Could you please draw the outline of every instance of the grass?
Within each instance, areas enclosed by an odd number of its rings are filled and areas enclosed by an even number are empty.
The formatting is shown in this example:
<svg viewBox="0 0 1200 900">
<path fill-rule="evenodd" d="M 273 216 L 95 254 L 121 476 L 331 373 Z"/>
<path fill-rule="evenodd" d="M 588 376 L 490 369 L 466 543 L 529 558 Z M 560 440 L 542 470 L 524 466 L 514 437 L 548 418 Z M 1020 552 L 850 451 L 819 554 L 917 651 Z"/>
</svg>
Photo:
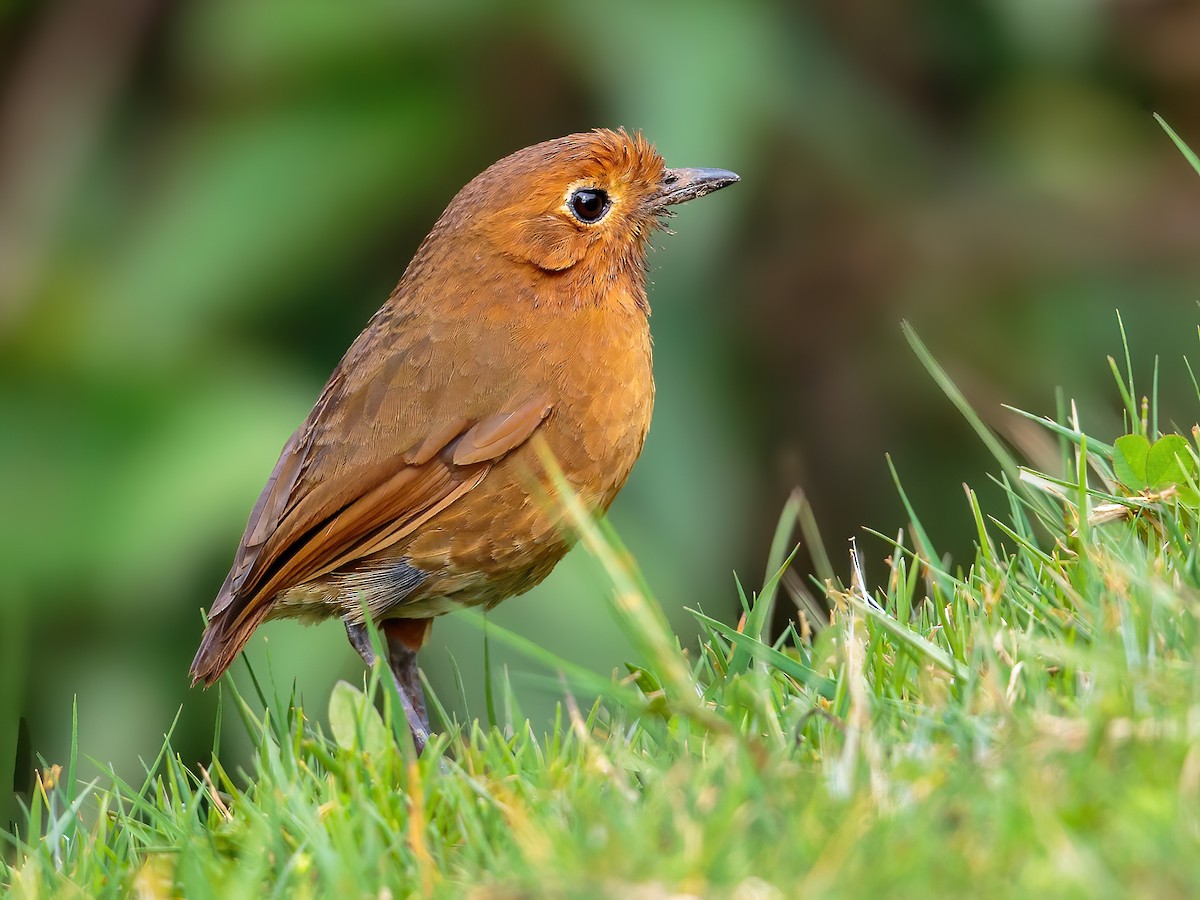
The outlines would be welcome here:
<svg viewBox="0 0 1200 900">
<path fill-rule="evenodd" d="M 1059 437 L 1063 469 L 1055 474 L 1023 468 L 975 416 L 911 331 L 915 351 L 998 456 L 1003 508 L 985 511 L 970 488 L 964 493 L 977 531 L 975 559 L 956 568 L 939 556 L 914 509 L 907 534 L 883 537 L 889 565 L 881 585 L 869 589 L 855 553 L 846 578 L 820 586 L 833 610 L 824 628 L 806 611 L 774 642 L 765 635 L 771 607 L 798 593 L 781 579 L 802 501 L 790 502 L 773 545 L 772 569 L 760 593 L 742 596 L 745 614 L 738 628 L 695 612 L 705 629 L 700 646 L 681 649 L 627 552 L 606 526 L 569 507 L 583 544 L 602 561 L 611 581 L 612 610 L 640 653 L 627 678 L 600 678 L 492 626 L 490 639 L 512 642 L 562 680 L 564 698 L 552 728 L 535 734 L 503 681 L 496 690 L 497 723 L 456 725 L 417 760 L 377 670 L 360 690 L 343 684 L 333 692 L 325 731 L 295 701 L 264 694 L 249 701 L 225 681 L 223 702 L 235 704 L 258 747 L 250 772 L 228 772 L 217 759 L 190 767 L 166 744 L 141 785 L 106 776 L 81 785 L 78 758 L 44 768 L 0 878 L 12 895 L 267 896 L 727 896 L 938 895 L 1185 896 L 1200 887 L 1200 680 L 1197 665 L 1200 524 L 1186 484 L 1126 490 L 1115 474 L 1124 464 L 1116 441 L 1087 436 L 1074 413 L 1044 425 Z M 1132 433 L 1156 442 L 1162 415 L 1117 371 Z M 1177 469 L 1187 482 L 1198 469 L 1189 443 Z M 600 697 L 581 710 L 575 695 Z"/>
<path fill-rule="evenodd" d="M 505 680 L 489 696 L 489 724 L 454 723 L 417 759 L 385 678 L 372 671 L 361 690 L 344 684 L 333 690 L 325 730 L 294 700 L 262 691 L 248 700 L 227 680 L 221 688 L 258 748 L 249 772 L 228 772 L 218 758 L 191 767 L 166 743 L 139 785 L 108 774 L 82 784 L 77 747 L 65 766 L 44 765 L 19 830 L 0 859 L 0 884 L 14 896 L 593 896 L 606 897 L 729 896 L 1194 896 L 1200 888 L 1200 669 L 1196 664 L 1200 600 L 1200 459 L 1193 439 L 1161 432 L 1157 368 L 1147 397 L 1137 392 L 1129 362 L 1111 364 L 1128 423 L 1124 435 L 1088 435 L 1073 404 L 1053 420 L 1029 416 L 1058 438 L 1060 460 L 1044 472 L 1022 465 L 982 422 L 911 330 L 905 331 L 918 357 L 996 457 L 1002 503 L 988 510 L 965 488 L 976 534 L 974 559 L 957 567 L 940 555 L 896 477 L 911 523 L 906 533 L 878 536 L 888 556 L 885 577 L 871 588 L 856 550 L 842 579 L 820 545 L 812 517 L 798 496 L 784 510 L 761 591 L 741 594 L 744 615 L 736 627 L 694 611 L 704 631 L 699 646 L 681 648 L 628 553 L 611 531 L 565 500 L 582 542 L 605 565 L 616 617 L 640 655 L 625 678 L 602 678 L 492 625 L 490 639 L 511 642 L 557 678 L 564 698 L 552 727 L 535 734 Z M 784 573 L 796 527 L 809 544 L 822 583 L 803 585 Z M 767 636 L 773 608 L 794 599 L 793 623 L 774 641 Z M 581 709 L 575 696 L 599 698 Z"/>
</svg>

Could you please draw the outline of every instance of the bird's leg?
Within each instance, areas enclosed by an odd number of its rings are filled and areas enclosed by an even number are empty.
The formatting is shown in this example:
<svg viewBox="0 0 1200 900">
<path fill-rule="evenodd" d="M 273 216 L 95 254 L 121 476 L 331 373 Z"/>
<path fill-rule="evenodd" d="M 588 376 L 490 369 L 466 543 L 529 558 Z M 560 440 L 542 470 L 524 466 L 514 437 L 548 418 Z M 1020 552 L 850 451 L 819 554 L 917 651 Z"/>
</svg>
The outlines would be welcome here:
<svg viewBox="0 0 1200 900">
<path fill-rule="evenodd" d="M 393 620 L 383 624 L 381 631 L 388 645 L 389 665 L 413 739 L 416 751 L 420 755 L 428 741 L 429 727 L 416 661 L 417 651 L 431 629 L 432 620 Z M 349 641 L 368 667 L 374 665 L 375 655 L 366 625 L 347 622 L 345 625 Z M 397 624 L 408 625 L 407 629 L 392 627 Z M 419 638 L 414 649 L 411 645 L 414 638 Z"/>
<path fill-rule="evenodd" d="M 430 729 L 416 656 L 431 632 L 433 619 L 421 619 L 391 619 L 382 623 L 381 628 L 389 649 L 389 662 L 395 680 L 417 714 L 419 721 L 427 735 Z"/>
</svg>

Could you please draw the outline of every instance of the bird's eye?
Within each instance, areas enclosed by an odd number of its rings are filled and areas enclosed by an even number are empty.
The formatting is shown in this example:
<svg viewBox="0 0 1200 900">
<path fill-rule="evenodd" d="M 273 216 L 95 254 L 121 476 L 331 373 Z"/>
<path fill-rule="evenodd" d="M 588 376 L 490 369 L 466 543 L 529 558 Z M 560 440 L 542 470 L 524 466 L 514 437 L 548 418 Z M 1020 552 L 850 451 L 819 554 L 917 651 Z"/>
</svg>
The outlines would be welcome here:
<svg viewBox="0 0 1200 900">
<path fill-rule="evenodd" d="M 581 188 L 574 191 L 571 195 L 568 202 L 573 215 L 580 221 L 586 224 L 594 224 L 604 217 L 610 206 L 609 197 L 604 190 L 590 188 Z"/>
</svg>

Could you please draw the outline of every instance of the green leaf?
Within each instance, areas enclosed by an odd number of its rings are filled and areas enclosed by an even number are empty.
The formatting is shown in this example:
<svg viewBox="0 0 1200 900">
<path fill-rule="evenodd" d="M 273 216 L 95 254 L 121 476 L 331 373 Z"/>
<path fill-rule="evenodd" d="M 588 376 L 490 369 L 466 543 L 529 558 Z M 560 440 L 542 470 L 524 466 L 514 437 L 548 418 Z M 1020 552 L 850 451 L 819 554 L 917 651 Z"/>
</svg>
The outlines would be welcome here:
<svg viewBox="0 0 1200 900">
<path fill-rule="evenodd" d="M 1193 509 L 1200 508 L 1200 494 L 1187 485 L 1178 484 L 1176 496 L 1182 505 Z"/>
<path fill-rule="evenodd" d="M 1195 462 L 1189 451 L 1187 440 L 1182 435 L 1171 434 L 1162 436 L 1150 449 L 1145 464 L 1145 475 L 1148 486 L 1155 489 L 1174 484 L 1185 484 L 1189 476 L 1195 479 Z"/>
<path fill-rule="evenodd" d="M 646 714 L 654 715 L 664 720 L 670 720 L 670 710 L 665 702 L 665 693 L 658 678 L 650 670 L 627 661 L 625 666 L 629 673 L 634 676 L 634 680 L 638 687 L 649 702 L 646 710 Z"/>
<path fill-rule="evenodd" d="M 650 670 L 631 662 L 626 661 L 625 666 L 629 674 L 633 675 L 635 682 L 642 693 L 648 696 L 661 693 L 662 689 L 660 681 Z"/>
<path fill-rule="evenodd" d="M 1120 483 L 1132 492 L 1138 492 L 1147 487 L 1147 458 L 1150 451 L 1149 441 L 1143 435 L 1131 434 L 1117 439 L 1114 444 L 1113 461 L 1114 474 Z"/>
<path fill-rule="evenodd" d="M 332 690 L 329 705 L 329 725 L 335 741 L 341 748 L 349 750 L 360 749 L 367 754 L 378 755 L 388 751 L 390 742 L 387 730 L 378 712 L 363 692 L 345 681 L 339 681 Z"/>
<path fill-rule="evenodd" d="M 1175 485 L 1180 501 L 1189 506 L 1200 505 L 1200 498 L 1192 487 L 1197 482 L 1200 471 L 1186 438 L 1177 433 L 1161 436 L 1152 446 L 1143 435 L 1125 435 L 1115 442 L 1113 454 L 1113 467 L 1116 477 L 1126 489 L 1133 493 L 1149 490 L 1160 491 Z"/>
</svg>

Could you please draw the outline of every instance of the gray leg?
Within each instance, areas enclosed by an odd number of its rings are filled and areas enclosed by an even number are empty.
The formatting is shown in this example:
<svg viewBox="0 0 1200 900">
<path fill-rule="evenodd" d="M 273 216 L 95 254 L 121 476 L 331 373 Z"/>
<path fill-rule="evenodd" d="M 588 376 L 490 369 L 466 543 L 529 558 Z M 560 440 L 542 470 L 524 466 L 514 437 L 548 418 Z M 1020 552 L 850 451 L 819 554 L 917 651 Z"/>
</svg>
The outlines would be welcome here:
<svg viewBox="0 0 1200 900">
<path fill-rule="evenodd" d="M 398 640 L 394 640 L 384 632 L 380 635 L 385 639 L 389 649 L 389 665 L 413 739 L 417 754 L 423 752 L 429 737 L 429 727 L 416 659 L 416 653 Z M 362 624 L 345 623 L 349 641 L 368 667 L 374 665 L 375 655 L 366 626 Z"/>
<path fill-rule="evenodd" d="M 427 735 L 430 729 L 417 662 L 417 652 L 412 650 L 399 640 L 393 638 L 385 632 L 389 650 L 389 660 L 394 679 L 402 692 L 411 703 L 412 708 L 415 712 L 419 723 Z M 406 705 L 406 715 L 409 710 Z"/>
</svg>

